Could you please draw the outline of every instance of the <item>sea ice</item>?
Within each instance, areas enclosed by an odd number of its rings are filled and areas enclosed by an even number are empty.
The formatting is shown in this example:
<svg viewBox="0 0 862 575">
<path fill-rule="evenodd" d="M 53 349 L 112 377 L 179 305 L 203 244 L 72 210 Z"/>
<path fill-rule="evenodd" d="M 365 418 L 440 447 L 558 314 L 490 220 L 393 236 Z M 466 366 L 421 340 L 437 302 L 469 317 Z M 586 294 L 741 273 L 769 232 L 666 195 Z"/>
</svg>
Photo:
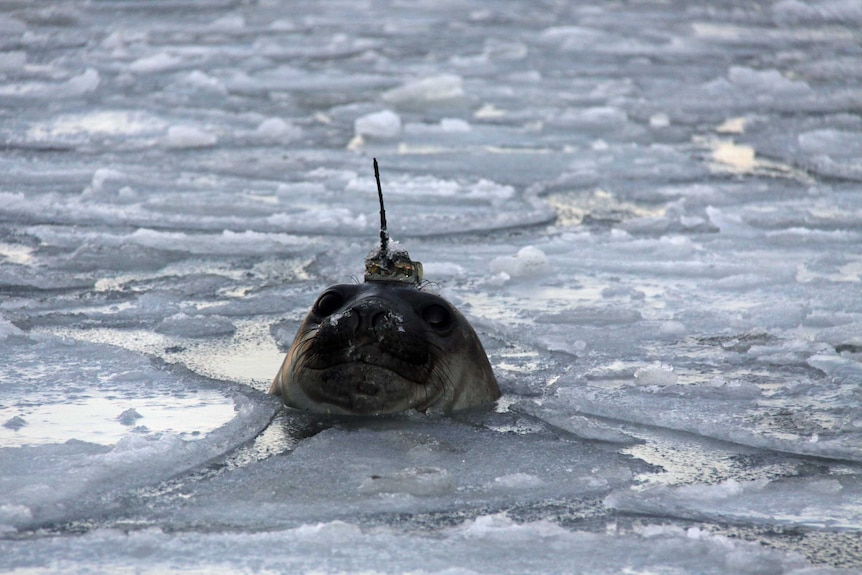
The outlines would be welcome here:
<svg viewBox="0 0 862 575">
<path fill-rule="evenodd" d="M 523 573 L 536 572 L 858 573 L 862 460 L 862 298 L 862 254 L 860 8 L 857 0 L 721 2 L 678 6 L 661 2 L 587 3 L 399 2 L 171 2 L 171 9 L 155 9 L 146 2 L 104 1 L 61 5 L 19 2 L 0 9 L 0 346 L 0 570 L 71 572 L 324 572 Z M 415 413 L 378 420 L 326 419 L 286 409 L 266 391 L 305 314 L 325 285 L 361 280 L 363 258 L 378 240 L 378 204 L 370 157 L 379 158 L 390 234 L 426 265 L 424 285 L 455 303 L 478 331 L 504 394 L 492 407 L 441 418 Z"/>
<path fill-rule="evenodd" d="M 361 116 L 355 120 L 355 133 L 359 136 L 365 136 L 375 138 L 393 138 L 399 135 L 401 131 L 401 120 L 397 113 L 390 110 L 385 110 Z"/>
<path fill-rule="evenodd" d="M 167 147 L 176 149 L 209 147 L 215 145 L 218 140 L 217 136 L 202 129 L 190 126 L 171 126 L 168 131 L 164 141 Z"/>
<path fill-rule="evenodd" d="M 452 74 L 445 74 L 420 79 L 409 82 L 385 92 L 381 96 L 383 100 L 396 106 L 408 107 L 422 107 L 459 99 L 464 97 L 463 80 L 460 76 Z"/>
<path fill-rule="evenodd" d="M 217 316 L 191 316 L 181 312 L 164 319 L 155 327 L 155 331 L 166 334 L 192 338 L 196 338 L 231 335 L 235 332 L 236 328 L 229 318 Z"/>
<path fill-rule="evenodd" d="M 280 118 L 267 118 L 260 123 L 255 130 L 255 135 L 261 138 L 269 141 L 285 143 L 299 138 L 302 134 L 302 129 Z"/>
<path fill-rule="evenodd" d="M 533 246 L 527 246 L 520 249 L 515 256 L 502 256 L 494 259 L 489 263 L 489 268 L 492 273 L 504 273 L 511 277 L 519 277 L 530 278 L 543 275 L 550 269 L 547 257 L 543 251 Z"/>
<path fill-rule="evenodd" d="M 171 54 L 162 52 L 141 58 L 131 63 L 128 68 L 131 72 L 136 73 L 147 74 L 161 72 L 178 67 L 181 63 L 182 59 Z"/>
<path fill-rule="evenodd" d="M 654 514 L 691 518 L 712 518 L 737 522 L 815 528 L 851 528 L 859 523 L 861 510 L 855 503 L 862 494 L 862 479 L 855 474 L 828 479 L 798 477 L 771 481 L 764 479 L 749 481 L 728 480 L 714 485 L 694 485 L 675 487 L 655 486 L 639 491 L 631 490 L 616 492 L 606 498 L 605 503 L 613 508 L 637 513 Z"/>
</svg>

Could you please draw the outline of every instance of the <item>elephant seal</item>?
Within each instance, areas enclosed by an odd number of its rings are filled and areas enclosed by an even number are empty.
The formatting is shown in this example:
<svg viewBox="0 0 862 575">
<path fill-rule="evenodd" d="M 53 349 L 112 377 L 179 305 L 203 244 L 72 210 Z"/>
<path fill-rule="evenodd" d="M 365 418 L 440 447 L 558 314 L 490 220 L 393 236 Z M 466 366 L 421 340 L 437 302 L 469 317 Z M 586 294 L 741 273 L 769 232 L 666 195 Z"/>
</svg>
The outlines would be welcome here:
<svg viewBox="0 0 862 575">
<path fill-rule="evenodd" d="M 374 168 L 377 181 L 381 220 L 380 245 L 366 257 L 365 284 L 334 284 L 322 292 L 308 313 L 268 392 L 281 396 L 287 406 L 318 413 L 362 415 L 391 414 L 409 410 L 450 412 L 491 402 L 500 397 L 500 391 L 485 351 L 475 331 L 461 313 L 443 298 L 423 288 L 421 263 L 410 259 L 405 249 L 390 242 L 387 231 L 377 161 Z"/>
</svg>

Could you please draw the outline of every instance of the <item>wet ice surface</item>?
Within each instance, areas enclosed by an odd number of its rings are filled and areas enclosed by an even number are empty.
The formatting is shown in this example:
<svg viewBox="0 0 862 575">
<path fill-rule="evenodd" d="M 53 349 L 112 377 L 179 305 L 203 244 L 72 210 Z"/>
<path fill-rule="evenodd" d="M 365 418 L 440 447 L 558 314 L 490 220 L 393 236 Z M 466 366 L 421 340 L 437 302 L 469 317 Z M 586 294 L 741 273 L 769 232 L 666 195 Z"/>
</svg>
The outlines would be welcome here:
<svg viewBox="0 0 862 575">
<path fill-rule="evenodd" d="M 854 0 L 747 4 L 603 3 L 323 2 L 307 8 L 277 3 L 188 2 L 6 3 L 0 10 L 0 487 L 0 564 L 5 570 L 79 572 L 553 572 L 782 573 L 858 571 L 862 563 L 862 164 L 861 11 Z M 371 156 L 380 159 L 392 233 L 420 261 L 435 288 L 467 314 L 484 342 L 505 394 L 494 409 L 441 418 L 412 414 L 379 420 L 321 419 L 282 409 L 264 393 L 300 321 L 322 286 L 358 277 L 377 233 Z"/>
</svg>

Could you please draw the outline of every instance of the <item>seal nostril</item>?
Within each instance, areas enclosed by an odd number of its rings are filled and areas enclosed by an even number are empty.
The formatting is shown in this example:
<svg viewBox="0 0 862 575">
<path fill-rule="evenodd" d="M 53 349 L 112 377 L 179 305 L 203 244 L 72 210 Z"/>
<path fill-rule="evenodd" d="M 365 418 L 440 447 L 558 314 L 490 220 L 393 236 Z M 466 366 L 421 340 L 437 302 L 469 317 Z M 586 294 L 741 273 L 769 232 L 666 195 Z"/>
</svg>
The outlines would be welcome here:
<svg viewBox="0 0 862 575">
<path fill-rule="evenodd" d="M 370 325 L 375 328 L 385 327 L 386 321 L 388 316 L 387 313 L 381 310 L 373 313 L 370 319 Z"/>
</svg>

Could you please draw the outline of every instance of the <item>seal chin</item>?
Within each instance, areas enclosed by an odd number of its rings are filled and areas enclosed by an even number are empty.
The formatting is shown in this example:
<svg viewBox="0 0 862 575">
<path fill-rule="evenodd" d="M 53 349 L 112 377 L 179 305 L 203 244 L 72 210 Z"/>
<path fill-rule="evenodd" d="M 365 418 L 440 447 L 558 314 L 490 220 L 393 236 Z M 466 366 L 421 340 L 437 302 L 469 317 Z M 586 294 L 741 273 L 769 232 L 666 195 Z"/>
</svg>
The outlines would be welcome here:
<svg viewBox="0 0 862 575">
<path fill-rule="evenodd" d="M 429 386 L 407 379 L 395 371 L 382 366 L 359 362 L 354 362 L 334 366 L 316 371 L 313 377 L 306 376 L 300 385 L 304 394 L 316 411 L 362 415 L 375 415 L 396 413 L 410 409 L 424 410 L 436 397 L 439 393 L 433 393 Z"/>
</svg>

